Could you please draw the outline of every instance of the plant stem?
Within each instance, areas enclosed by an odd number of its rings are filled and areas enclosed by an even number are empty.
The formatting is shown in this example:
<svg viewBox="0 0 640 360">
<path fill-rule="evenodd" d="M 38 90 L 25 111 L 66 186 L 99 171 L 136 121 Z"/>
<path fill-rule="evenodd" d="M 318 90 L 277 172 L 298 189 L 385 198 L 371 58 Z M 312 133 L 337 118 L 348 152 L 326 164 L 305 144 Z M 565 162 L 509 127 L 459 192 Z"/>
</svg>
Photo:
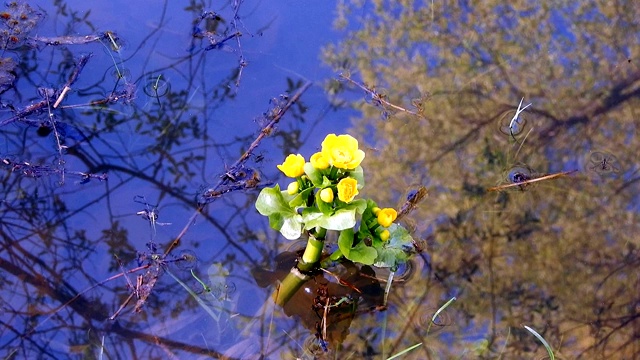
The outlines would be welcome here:
<svg viewBox="0 0 640 360">
<path fill-rule="evenodd" d="M 321 256 L 324 245 L 324 240 L 318 240 L 314 235 L 310 234 L 304 253 L 298 263 L 297 267 L 293 267 L 290 272 L 276 289 L 273 294 L 272 297 L 275 303 L 280 306 L 284 306 L 306 281 L 310 279 L 310 277 L 304 273 L 310 271 L 317 266 Z M 317 233 L 324 235 L 322 229 Z"/>
<path fill-rule="evenodd" d="M 316 264 L 320 259 L 324 245 L 323 240 L 317 240 L 314 236 L 310 235 L 308 240 L 307 245 L 298 265 L 298 269 L 302 271 L 309 271 L 313 269 Z"/>
<path fill-rule="evenodd" d="M 311 278 L 307 275 L 303 274 L 297 267 L 293 267 L 290 272 L 276 289 L 273 294 L 272 297 L 275 303 L 280 306 L 284 306 L 305 282 Z"/>
</svg>

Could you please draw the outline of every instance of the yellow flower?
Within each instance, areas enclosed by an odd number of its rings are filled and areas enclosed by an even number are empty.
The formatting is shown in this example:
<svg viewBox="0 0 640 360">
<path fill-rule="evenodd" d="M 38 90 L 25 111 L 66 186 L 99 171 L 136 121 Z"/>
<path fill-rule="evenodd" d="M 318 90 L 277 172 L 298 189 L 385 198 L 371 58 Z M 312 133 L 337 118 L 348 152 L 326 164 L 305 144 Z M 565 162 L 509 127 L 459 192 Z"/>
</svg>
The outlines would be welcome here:
<svg viewBox="0 0 640 360">
<path fill-rule="evenodd" d="M 397 217 L 397 213 L 395 209 L 391 208 L 384 208 L 379 211 L 377 215 L 377 219 L 379 224 L 384 227 L 388 227 L 395 221 Z"/>
<path fill-rule="evenodd" d="M 325 169 L 329 167 L 329 163 L 327 159 L 323 156 L 321 152 L 317 152 L 311 156 L 310 161 L 313 167 L 317 169 L 321 170 Z"/>
<path fill-rule="evenodd" d="M 354 198 L 359 193 L 357 187 L 357 180 L 352 178 L 347 177 L 339 181 L 337 185 L 338 195 L 339 200 L 347 203 L 351 202 Z"/>
<path fill-rule="evenodd" d="M 290 195 L 295 195 L 297 192 L 298 194 L 299 186 L 299 185 L 297 181 L 294 181 L 289 184 L 287 188 L 287 193 Z"/>
<path fill-rule="evenodd" d="M 300 176 L 304 173 L 304 168 L 305 160 L 303 156 L 299 154 L 295 155 L 291 154 L 286 157 L 286 158 L 283 164 L 277 166 L 277 168 L 281 170 L 286 176 L 294 178 Z"/>
<path fill-rule="evenodd" d="M 332 189 L 330 188 L 325 188 L 320 191 L 320 195 L 319 195 L 321 200 L 327 203 L 331 203 L 332 202 L 334 198 L 334 194 Z"/>
<path fill-rule="evenodd" d="M 390 234 L 389 230 L 384 229 L 379 235 L 381 240 L 384 242 L 388 240 L 390 236 Z"/>
<path fill-rule="evenodd" d="M 350 135 L 342 135 L 328 134 L 322 143 L 322 155 L 328 162 L 331 165 L 341 169 L 352 170 L 359 166 L 366 154 L 358 148 L 358 141 Z"/>
</svg>

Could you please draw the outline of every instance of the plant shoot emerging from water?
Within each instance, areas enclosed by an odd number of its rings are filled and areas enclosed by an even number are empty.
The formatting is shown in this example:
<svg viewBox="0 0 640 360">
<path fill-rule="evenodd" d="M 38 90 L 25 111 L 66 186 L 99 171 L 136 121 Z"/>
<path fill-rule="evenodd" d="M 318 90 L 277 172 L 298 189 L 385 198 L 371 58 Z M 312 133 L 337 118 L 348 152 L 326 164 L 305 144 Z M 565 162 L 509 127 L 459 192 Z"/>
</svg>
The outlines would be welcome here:
<svg viewBox="0 0 640 360">
<path fill-rule="evenodd" d="M 398 265 L 407 261 L 412 247 L 412 239 L 407 230 L 395 223 L 398 216 L 396 210 L 389 208 L 381 208 L 372 200 L 357 198 L 364 185 L 364 175 L 361 163 L 366 155 L 358 146 L 358 141 L 350 135 L 328 134 L 322 143 L 322 150 L 312 155 L 309 162 L 305 162 L 304 157 L 299 154 L 290 154 L 278 168 L 287 176 L 295 178 L 295 182 L 290 183 L 285 191 L 281 191 L 279 186 L 263 189 L 256 202 L 256 208 L 261 214 L 269 217 L 271 227 L 281 232 L 287 239 L 294 240 L 300 238 L 306 233 L 309 237 L 307 248 L 298 267 L 303 271 L 308 271 L 317 266 L 322 251 L 327 230 L 339 231 L 338 248 L 331 256 L 331 260 L 336 261 L 345 258 L 357 263 L 395 269 Z"/>
</svg>

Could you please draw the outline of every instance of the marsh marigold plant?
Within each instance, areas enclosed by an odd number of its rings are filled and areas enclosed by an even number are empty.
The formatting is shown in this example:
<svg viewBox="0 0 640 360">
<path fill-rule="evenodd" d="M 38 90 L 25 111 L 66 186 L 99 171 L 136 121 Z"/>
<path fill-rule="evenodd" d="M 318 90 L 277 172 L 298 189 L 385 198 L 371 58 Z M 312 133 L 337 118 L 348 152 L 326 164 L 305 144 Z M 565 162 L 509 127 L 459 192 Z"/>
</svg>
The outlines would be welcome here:
<svg viewBox="0 0 640 360">
<path fill-rule="evenodd" d="M 321 151 L 311 155 L 309 163 L 301 154 L 292 154 L 287 156 L 282 164 L 276 166 L 288 177 L 296 179 L 283 192 L 278 185 L 262 190 L 256 202 L 256 209 L 263 215 L 268 217 L 270 225 L 288 239 L 294 240 L 308 235 L 309 242 L 300 263 L 314 264 L 319 261 L 327 231 L 339 231 L 338 241 L 330 258 L 335 261 L 345 258 L 358 263 L 393 268 L 408 259 L 412 249 L 412 239 L 406 229 L 395 223 L 397 212 L 390 208 L 379 208 L 373 200 L 363 199 L 358 197 L 365 184 L 364 179 L 364 172 L 361 164 L 366 155 L 359 147 L 358 141 L 350 135 L 328 134 L 321 144 Z"/>
</svg>

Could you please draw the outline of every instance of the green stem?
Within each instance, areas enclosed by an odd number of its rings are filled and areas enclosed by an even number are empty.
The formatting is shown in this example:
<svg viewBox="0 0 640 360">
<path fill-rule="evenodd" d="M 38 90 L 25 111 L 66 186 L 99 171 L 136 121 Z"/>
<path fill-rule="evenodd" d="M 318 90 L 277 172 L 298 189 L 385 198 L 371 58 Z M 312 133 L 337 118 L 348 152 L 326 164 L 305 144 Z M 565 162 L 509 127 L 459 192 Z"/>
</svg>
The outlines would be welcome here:
<svg viewBox="0 0 640 360">
<path fill-rule="evenodd" d="M 309 236 L 308 242 L 304 252 L 298 264 L 298 268 L 302 271 L 309 271 L 313 269 L 316 264 L 320 259 L 324 245 L 324 242 L 315 238 L 314 236 Z"/>
<path fill-rule="evenodd" d="M 324 245 L 323 240 L 318 240 L 317 238 L 310 234 L 304 253 L 298 263 L 297 267 L 293 267 L 290 272 L 276 289 L 273 294 L 272 297 L 275 303 L 280 306 L 284 306 L 306 281 L 310 279 L 310 277 L 304 273 L 316 268 L 320 259 Z M 317 232 L 322 233 L 322 231 Z"/>
<path fill-rule="evenodd" d="M 337 167 L 333 166 L 330 168 L 329 175 L 329 179 L 336 179 L 336 178 L 338 174 L 339 169 Z"/>
<path fill-rule="evenodd" d="M 319 226 L 318 226 L 314 228 L 313 238 L 314 237 L 320 240 L 324 240 L 326 236 L 327 231 L 326 229 Z"/>
<path fill-rule="evenodd" d="M 337 262 L 344 257 L 340 250 L 338 248 L 333 254 L 322 261 L 318 267 L 327 269 L 326 268 L 330 267 L 332 263 Z"/>
<path fill-rule="evenodd" d="M 367 227 L 371 230 L 369 231 L 374 232 L 380 225 L 376 217 L 374 217 L 370 219 L 369 220 L 367 223 Z"/>
<path fill-rule="evenodd" d="M 309 276 L 304 274 L 294 266 L 284 279 L 276 289 L 273 293 L 272 298 L 275 303 L 280 306 L 284 306 L 305 282 L 311 278 Z"/>
</svg>

